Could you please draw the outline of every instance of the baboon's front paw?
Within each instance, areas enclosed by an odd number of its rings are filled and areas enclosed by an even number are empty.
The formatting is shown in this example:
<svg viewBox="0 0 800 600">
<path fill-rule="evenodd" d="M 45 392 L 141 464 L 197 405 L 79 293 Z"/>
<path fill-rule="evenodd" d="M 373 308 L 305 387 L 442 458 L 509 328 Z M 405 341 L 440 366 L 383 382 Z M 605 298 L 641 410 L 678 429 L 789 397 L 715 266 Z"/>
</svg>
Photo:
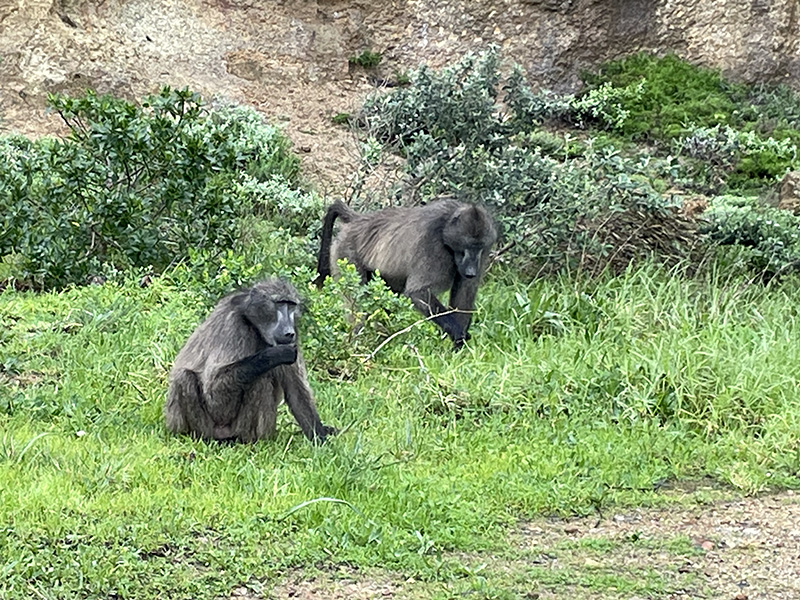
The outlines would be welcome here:
<svg viewBox="0 0 800 600">
<path fill-rule="evenodd" d="M 314 443 L 318 444 L 322 444 L 328 439 L 326 438 L 336 435 L 339 431 L 334 427 L 326 425 L 322 425 L 321 430 L 315 433 L 313 440 Z"/>
<path fill-rule="evenodd" d="M 464 346 L 465 344 L 470 338 L 469 334 L 466 334 L 464 337 L 458 338 L 454 340 L 453 345 L 453 349 L 456 351 L 461 350 Z"/>
<path fill-rule="evenodd" d="M 274 351 L 277 361 L 281 364 L 293 364 L 297 359 L 298 351 L 297 346 L 292 344 L 293 345 L 283 345 L 275 346 L 273 351 Z"/>
</svg>

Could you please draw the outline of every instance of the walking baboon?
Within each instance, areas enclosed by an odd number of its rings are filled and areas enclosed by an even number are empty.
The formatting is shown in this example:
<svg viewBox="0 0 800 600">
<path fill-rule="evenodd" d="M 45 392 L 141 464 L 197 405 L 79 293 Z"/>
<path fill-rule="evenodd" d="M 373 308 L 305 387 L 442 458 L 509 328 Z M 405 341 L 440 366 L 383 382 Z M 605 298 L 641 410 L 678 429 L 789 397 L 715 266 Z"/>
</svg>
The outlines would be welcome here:
<svg viewBox="0 0 800 600">
<path fill-rule="evenodd" d="M 324 218 L 316 284 L 321 286 L 326 276 L 337 273 L 337 260 L 344 258 L 354 264 L 363 281 L 368 281 L 376 270 L 393 291 L 407 295 L 417 309 L 441 327 L 453 341 L 455 347 L 459 349 L 468 338 L 468 330 L 478 288 L 489 258 L 489 251 L 498 237 L 493 221 L 484 208 L 444 198 L 421 207 L 393 208 L 359 214 L 339 200 L 330 206 Z M 450 289 L 449 310 L 437 299 L 437 295 Z M 333 225 L 337 219 L 342 223 L 338 235 L 333 238 Z"/>
<path fill-rule="evenodd" d="M 165 416 L 168 429 L 203 439 L 253 441 L 274 435 L 278 406 L 282 397 L 308 439 L 320 443 L 336 432 L 334 428 L 323 425 L 316 410 L 311 389 L 308 384 L 305 365 L 299 347 L 295 323 L 299 308 L 299 297 L 294 287 L 281 279 L 271 278 L 222 298 L 208 317 L 191 335 L 177 356 L 171 371 Z"/>
</svg>

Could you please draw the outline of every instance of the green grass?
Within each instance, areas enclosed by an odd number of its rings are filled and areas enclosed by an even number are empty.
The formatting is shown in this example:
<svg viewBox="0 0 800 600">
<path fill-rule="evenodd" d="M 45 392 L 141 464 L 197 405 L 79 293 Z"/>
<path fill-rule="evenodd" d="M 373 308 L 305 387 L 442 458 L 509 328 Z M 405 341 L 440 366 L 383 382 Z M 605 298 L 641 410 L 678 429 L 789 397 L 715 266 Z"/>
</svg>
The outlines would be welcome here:
<svg viewBox="0 0 800 600">
<path fill-rule="evenodd" d="M 540 514 L 587 514 L 610 505 L 659 504 L 675 501 L 655 489 L 665 480 L 708 476 L 749 494 L 773 487 L 797 487 L 800 468 L 800 403 L 795 372 L 800 359 L 800 288 L 794 280 L 766 287 L 716 276 L 690 282 L 651 267 L 588 284 L 563 278 L 524 284 L 499 272 L 483 288 L 469 347 L 455 355 L 429 324 L 396 337 L 348 379 L 333 379 L 324 367 L 327 347 L 306 354 L 322 420 L 349 430 L 319 449 L 308 444 L 283 408 L 276 439 L 249 446 L 208 444 L 166 434 L 161 417 L 168 369 L 177 350 L 208 309 L 204 296 L 163 276 L 144 289 L 132 283 L 86 287 L 42 295 L 4 291 L 0 303 L 0 598 L 226 598 L 234 587 L 272 582 L 289 567 L 334 564 L 384 568 L 436 584 L 444 598 L 470 589 L 474 597 L 500 597 L 509 593 L 496 580 L 465 574 L 455 553 L 503 550 L 515 522 Z M 621 575 L 597 571 L 571 581 L 585 587 L 632 589 L 657 594 L 661 584 L 649 576 L 634 584 Z M 297 282 L 313 305 L 326 307 L 338 299 Z M 323 330 L 319 315 L 303 322 L 308 341 Z M 547 583 L 547 569 L 526 569 L 523 577 Z M 322 500 L 292 509 L 316 498 L 335 498 L 350 504 Z"/>
<path fill-rule="evenodd" d="M 383 58 L 381 53 L 369 50 L 365 50 L 359 55 L 354 55 L 348 58 L 348 62 L 352 65 L 360 66 L 366 69 L 376 68 Z"/>
</svg>

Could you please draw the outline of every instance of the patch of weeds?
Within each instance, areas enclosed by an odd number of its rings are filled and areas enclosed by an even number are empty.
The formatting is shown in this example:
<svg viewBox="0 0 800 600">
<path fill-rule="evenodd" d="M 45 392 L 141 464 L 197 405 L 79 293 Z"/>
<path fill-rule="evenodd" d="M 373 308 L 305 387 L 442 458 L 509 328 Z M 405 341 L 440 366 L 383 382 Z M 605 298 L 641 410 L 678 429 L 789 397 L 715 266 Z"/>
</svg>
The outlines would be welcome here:
<svg viewBox="0 0 800 600">
<path fill-rule="evenodd" d="M 371 69 L 377 67 L 380 63 L 382 59 L 382 55 L 381 53 L 368 50 L 364 50 L 360 55 L 352 56 L 348 59 L 349 64 L 367 69 Z"/>
<path fill-rule="evenodd" d="M 408 71 L 394 71 L 394 79 L 397 86 L 406 86 L 411 85 L 412 81 Z"/>
</svg>

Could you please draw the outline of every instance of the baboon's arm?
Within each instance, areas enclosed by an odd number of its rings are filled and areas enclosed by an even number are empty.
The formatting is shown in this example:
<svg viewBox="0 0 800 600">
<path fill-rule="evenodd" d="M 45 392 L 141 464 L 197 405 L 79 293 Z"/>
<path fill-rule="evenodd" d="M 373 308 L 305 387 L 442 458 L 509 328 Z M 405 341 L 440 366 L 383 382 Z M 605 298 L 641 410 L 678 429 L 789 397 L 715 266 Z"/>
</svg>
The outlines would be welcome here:
<svg viewBox="0 0 800 600">
<path fill-rule="evenodd" d="M 268 371 L 278 366 L 293 363 L 297 358 L 297 346 L 291 345 L 279 345 L 268 347 L 252 355 L 229 364 L 218 367 L 210 376 L 206 385 L 206 401 L 211 418 L 218 424 L 222 425 L 230 423 L 239 412 L 243 391 L 254 383 L 256 379 Z"/>
<path fill-rule="evenodd" d="M 467 338 L 467 331 L 470 325 L 478 289 L 480 283 L 478 278 L 469 279 L 465 279 L 457 275 L 454 280 L 450 293 L 450 306 L 458 311 L 453 315 L 461 325 L 464 333 L 464 337 Z"/>
<path fill-rule="evenodd" d="M 308 385 L 304 367 L 299 360 L 292 368 L 286 370 L 288 374 L 282 378 L 282 384 L 284 391 L 284 398 L 289 409 L 306 437 L 313 442 L 323 443 L 328 435 L 336 434 L 335 428 L 323 425 L 316 409 L 311 389 Z"/>
<path fill-rule="evenodd" d="M 414 305 L 420 312 L 439 326 L 453 341 L 456 347 L 460 347 L 465 342 L 466 331 L 460 320 L 456 318 L 456 314 L 449 312 L 449 309 L 445 307 L 429 289 L 423 289 L 421 290 L 406 292 Z"/>
</svg>

